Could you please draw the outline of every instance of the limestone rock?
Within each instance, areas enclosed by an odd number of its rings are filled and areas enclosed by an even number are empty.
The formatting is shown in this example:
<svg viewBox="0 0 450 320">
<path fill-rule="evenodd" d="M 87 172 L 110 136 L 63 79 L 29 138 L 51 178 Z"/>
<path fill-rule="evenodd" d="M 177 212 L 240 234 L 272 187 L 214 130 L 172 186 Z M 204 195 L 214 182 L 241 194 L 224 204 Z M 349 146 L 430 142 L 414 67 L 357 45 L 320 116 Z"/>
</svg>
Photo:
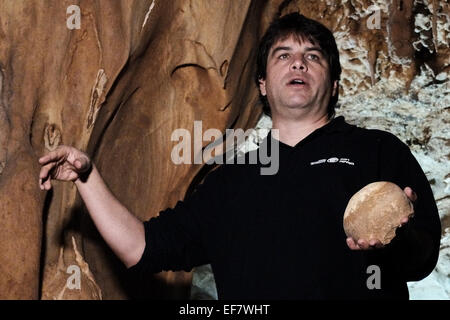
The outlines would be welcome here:
<svg viewBox="0 0 450 320">
<path fill-rule="evenodd" d="M 344 214 L 343 223 L 345 232 L 347 236 L 351 237 L 357 241 L 361 239 L 368 241 L 371 239 L 378 239 L 385 245 L 389 243 L 395 236 L 395 231 L 400 224 L 401 219 L 409 216 L 413 214 L 413 206 L 401 188 L 399 188 L 396 184 L 382 181 L 369 184 L 356 193 L 349 201 Z"/>
</svg>

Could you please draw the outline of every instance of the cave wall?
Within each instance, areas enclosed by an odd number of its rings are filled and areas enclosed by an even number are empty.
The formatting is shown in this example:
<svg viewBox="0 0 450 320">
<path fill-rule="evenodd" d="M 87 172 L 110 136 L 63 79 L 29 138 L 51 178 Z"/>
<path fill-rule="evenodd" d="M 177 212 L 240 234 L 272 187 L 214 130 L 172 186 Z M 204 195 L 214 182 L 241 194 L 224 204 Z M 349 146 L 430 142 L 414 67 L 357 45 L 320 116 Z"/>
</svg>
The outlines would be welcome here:
<svg viewBox="0 0 450 320">
<path fill-rule="evenodd" d="M 261 17 L 266 7 L 263 2 L 120 0 L 111 1 L 1 0 L 0 5 L 0 196 L 2 223 L 0 227 L 0 299 L 122 299 L 130 296 L 123 279 L 124 268 L 105 246 L 94 229 L 72 183 L 55 183 L 52 191 L 43 194 L 37 187 L 38 157 L 62 144 L 75 146 L 91 155 L 112 191 L 139 218 L 148 219 L 182 198 L 201 165 L 174 165 L 170 158 L 170 151 L 175 143 L 170 140 L 173 129 L 182 128 L 192 131 L 193 120 L 202 120 L 204 130 L 212 127 L 221 130 L 233 126 L 246 128 L 255 124 L 260 111 L 251 107 L 257 102 L 257 91 L 251 86 L 253 50 L 259 34 Z M 168 272 L 155 276 L 153 297 L 187 297 L 190 284 L 190 273 Z M 82 282 L 74 288 L 67 284 L 77 269 Z"/>
<path fill-rule="evenodd" d="M 183 198 L 193 182 L 204 176 L 201 164 L 175 165 L 170 159 L 170 153 L 175 143 L 170 140 L 173 130 L 183 128 L 193 132 L 193 120 L 202 120 L 203 129 L 216 128 L 223 132 L 226 128 L 270 128 L 270 119 L 261 116 L 257 92 L 252 79 L 255 45 L 274 15 L 296 11 L 322 22 L 333 31 L 339 47 L 343 72 L 340 84 L 340 108 L 336 111 L 350 122 L 365 127 L 389 130 L 409 145 L 428 176 L 439 207 L 443 229 L 441 256 L 435 272 L 423 281 L 410 284 L 412 298 L 450 298 L 450 266 L 449 139 L 450 5 L 448 0 L 347 0 L 197 1 L 119 0 L 0 0 L 0 220 L 0 299 L 129 299 L 131 290 L 124 280 L 124 268 L 106 247 L 93 226 L 72 184 L 55 182 L 53 191 L 45 193 L 38 189 L 38 157 L 62 144 L 73 145 L 91 155 L 113 193 L 139 218 L 148 219 Z M 155 276 L 149 285 L 152 289 L 149 297 L 166 298 L 188 297 L 192 274 L 167 272 Z M 214 297 L 213 277 L 201 267 L 194 275 L 193 297 Z M 74 265 L 81 273 L 81 287 L 72 289 L 66 284 Z M 73 5 L 80 9 L 80 29 L 68 28 L 75 12 L 66 10 Z M 212 279 L 207 286 L 201 280 Z"/>
<path fill-rule="evenodd" d="M 89 141 L 102 105 L 113 84 L 128 60 L 143 50 L 139 43 L 147 43 L 149 36 L 139 30 L 150 1 L 24 1 L 2 0 L 0 4 L 0 76 L 1 152 L 0 192 L 1 212 L 1 250 L 0 298 L 35 299 L 41 297 L 74 298 L 99 297 L 100 293 L 85 261 L 81 244 L 76 245 L 75 236 L 67 227 L 75 212 L 74 207 L 76 192 L 72 184 L 56 184 L 53 191 L 45 194 L 36 190 L 36 178 L 39 171 L 37 164 L 38 157 L 64 143 L 85 150 Z M 66 266 L 77 265 L 82 271 L 82 286 L 87 290 L 79 290 L 69 294 L 65 292 Z M 75 3 L 80 9 L 80 29 L 71 29 L 68 23 L 71 13 L 67 9 Z"/>
</svg>

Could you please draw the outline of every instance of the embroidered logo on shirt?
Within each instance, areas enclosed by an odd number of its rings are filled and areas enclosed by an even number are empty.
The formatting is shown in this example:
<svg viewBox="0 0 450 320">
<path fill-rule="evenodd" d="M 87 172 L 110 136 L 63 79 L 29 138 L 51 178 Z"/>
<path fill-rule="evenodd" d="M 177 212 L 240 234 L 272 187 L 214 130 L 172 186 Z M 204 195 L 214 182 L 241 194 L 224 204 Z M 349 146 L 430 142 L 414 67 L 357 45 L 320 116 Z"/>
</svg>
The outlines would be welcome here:
<svg viewBox="0 0 450 320">
<path fill-rule="evenodd" d="M 354 166 L 354 162 L 351 162 L 349 158 L 344 158 L 330 157 L 332 158 L 325 159 L 321 159 L 310 163 L 311 166 L 325 163 L 342 163 Z"/>
</svg>

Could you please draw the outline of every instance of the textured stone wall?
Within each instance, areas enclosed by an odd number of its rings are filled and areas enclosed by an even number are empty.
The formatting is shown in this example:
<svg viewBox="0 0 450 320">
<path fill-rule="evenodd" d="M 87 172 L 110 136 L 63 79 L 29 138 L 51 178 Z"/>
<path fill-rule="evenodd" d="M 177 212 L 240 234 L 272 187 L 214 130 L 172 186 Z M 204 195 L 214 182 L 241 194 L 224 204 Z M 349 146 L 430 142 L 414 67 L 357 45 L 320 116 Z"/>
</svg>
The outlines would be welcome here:
<svg viewBox="0 0 450 320">
<path fill-rule="evenodd" d="M 15 299 L 126 299 L 132 291 L 124 277 L 125 268 L 105 245 L 89 218 L 72 183 L 55 183 L 52 192 L 42 193 L 38 187 L 38 157 L 62 144 L 71 145 L 89 153 L 114 194 L 139 218 L 146 220 L 183 198 L 193 179 L 200 172 L 201 164 L 176 166 L 171 160 L 171 134 L 175 129 L 184 128 L 192 132 L 194 120 L 203 120 L 203 129 L 216 128 L 222 131 L 232 126 L 245 128 L 254 125 L 260 112 L 253 106 L 257 100 L 257 90 L 252 85 L 252 70 L 254 51 L 266 7 L 262 1 L 182 0 L 167 1 L 151 0 L 0 0 L 0 221 L 0 298 Z M 191 274 L 182 272 L 166 272 L 151 278 L 147 294 L 157 298 L 182 298 L 188 296 Z M 78 274 L 81 279 L 79 286 L 74 279 Z"/>
<path fill-rule="evenodd" d="M 187 190 L 204 176 L 201 165 L 177 166 L 169 159 L 174 143 L 169 140 L 174 129 L 183 128 L 193 131 L 193 120 L 203 120 L 203 129 L 249 128 L 254 126 L 262 112 L 257 101 L 258 93 L 252 81 L 255 45 L 274 15 L 297 11 L 322 22 L 333 30 L 339 46 L 343 68 L 338 114 L 344 115 L 348 121 L 366 127 L 391 131 L 408 144 L 426 172 L 437 200 L 443 227 L 441 256 L 435 272 L 425 280 L 411 285 L 412 297 L 449 298 L 450 233 L 449 116 L 450 29 L 448 0 L 375 0 L 268 1 L 178 0 L 0 0 L 0 221 L 0 298 L 43 299 L 120 299 L 129 297 L 129 290 L 123 280 L 124 268 L 106 247 L 93 226 L 72 184 L 56 183 L 52 192 L 42 193 L 37 186 L 37 157 L 61 144 L 72 145 L 90 153 L 113 192 L 139 218 L 148 219 L 183 198 Z M 170 272 L 157 275 L 149 285 L 154 298 L 182 298 L 188 296 L 191 274 Z M 195 272 L 193 297 L 214 296 L 214 285 L 205 285 L 212 274 Z M 68 29 L 67 21 L 74 11 L 66 12 L 71 5 L 79 6 L 80 29 Z M 70 288 L 66 284 L 73 266 L 81 273 L 81 289 Z M 270 128 L 270 119 L 262 117 L 257 127 Z"/>
</svg>

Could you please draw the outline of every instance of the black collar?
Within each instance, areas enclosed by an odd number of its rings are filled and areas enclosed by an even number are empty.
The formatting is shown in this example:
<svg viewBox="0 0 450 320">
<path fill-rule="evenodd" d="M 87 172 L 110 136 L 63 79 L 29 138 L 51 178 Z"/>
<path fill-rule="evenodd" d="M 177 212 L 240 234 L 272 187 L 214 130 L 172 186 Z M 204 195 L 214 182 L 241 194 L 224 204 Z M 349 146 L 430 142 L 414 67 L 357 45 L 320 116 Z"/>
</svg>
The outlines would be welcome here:
<svg viewBox="0 0 450 320">
<path fill-rule="evenodd" d="M 333 119 L 323 126 L 315 130 L 302 140 L 294 146 L 290 146 L 280 141 L 279 142 L 280 147 L 288 149 L 294 149 L 310 140 L 319 135 L 325 134 L 329 134 L 335 132 L 345 132 L 350 130 L 354 126 L 347 123 L 343 116 L 338 116 Z M 272 139 L 271 130 L 266 139 Z"/>
<path fill-rule="evenodd" d="M 327 133 L 336 132 L 345 132 L 350 130 L 353 126 L 349 124 L 346 122 L 344 117 L 343 116 L 339 116 L 335 118 L 334 118 L 329 122 L 325 125 L 320 128 L 319 128 L 315 131 L 322 130 Z"/>
</svg>

